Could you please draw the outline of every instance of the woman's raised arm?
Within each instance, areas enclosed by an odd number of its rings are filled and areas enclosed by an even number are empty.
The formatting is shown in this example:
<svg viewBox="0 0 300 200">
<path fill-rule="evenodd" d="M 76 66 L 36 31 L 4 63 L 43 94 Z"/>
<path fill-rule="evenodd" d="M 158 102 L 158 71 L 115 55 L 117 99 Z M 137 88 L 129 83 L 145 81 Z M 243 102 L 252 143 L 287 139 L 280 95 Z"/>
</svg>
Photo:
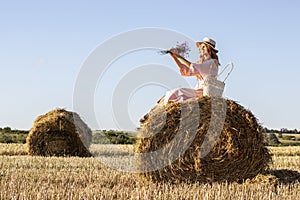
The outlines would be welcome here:
<svg viewBox="0 0 300 200">
<path fill-rule="evenodd" d="M 170 55 L 173 59 L 177 65 L 180 69 L 185 68 L 189 69 L 190 64 L 191 64 L 190 62 L 179 55 L 175 54 L 174 53 L 170 51 L 170 53 L 169 51 Z"/>
</svg>

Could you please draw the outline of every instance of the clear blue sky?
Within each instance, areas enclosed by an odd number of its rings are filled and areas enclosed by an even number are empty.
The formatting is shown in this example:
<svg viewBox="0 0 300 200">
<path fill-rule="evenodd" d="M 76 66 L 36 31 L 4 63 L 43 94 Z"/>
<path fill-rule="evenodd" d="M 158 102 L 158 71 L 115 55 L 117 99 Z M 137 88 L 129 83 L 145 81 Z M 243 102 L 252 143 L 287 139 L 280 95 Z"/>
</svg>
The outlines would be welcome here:
<svg viewBox="0 0 300 200">
<path fill-rule="evenodd" d="M 219 56 L 222 64 L 232 61 L 237 65 L 227 82 L 225 96 L 238 102 L 253 112 L 261 124 L 269 128 L 278 128 L 300 129 L 299 109 L 300 95 L 299 91 L 300 81 L 299 51 L 300 42 L 299 1 L 268 0 L 262 1 L 255 0 L 249 1 L 134 1 L 34 1 L 30 0 L 22 1 L 0 1 L 0 23 L 1 27 L 0 48 L 0 127 L 8 126 L 18 129 L 30 129 L 34 120 L 38 116 L 58 107 L 63 107 L 69 110 L 73 109 L 73 94 L 75 82 L 83 62 L 96 47 L 110 38 L 124 32 L 143 27 L 155 27 L 177 31 L 197 41 L 206 36 L 214 38 L 217 42 L 217 47 L 220 51 Z M 138 122 L 138 117 L 149 110 L 155 103 L 158 97 L 162 96 L 165 92 L 161 87 L 153 86 L 136 92 L 133 98 L 136 102 L 147 96 L 143 103 L 134 104 L 129 102 L 129 113 L 133 121 Z M 151 56 L 153 51 L 122 59 L 124 68 L 136 62 L 137 56 L 140 61 L 143 54 L 148 63 L 152 58 L 157 62 L 168 63 L 177 71 L 176 66 L 166 57 Z M 91 125 L 95 129 L 119 129 L 109 117 L 109 110 L 101 114 L 101 109 L 96 111 L 98 119 L 103 122 L 100 126 Z M 104 101 L 94 108 L 111 106 L 108 101 Z M 99 94 L 103 95 L 103 91 L 96 91 L 95 100 L 101 101 Z M 111 84 L 108 77 L 105 84 Z M 121 64 L 115 63 L 115 67 Z"/>
</svg>

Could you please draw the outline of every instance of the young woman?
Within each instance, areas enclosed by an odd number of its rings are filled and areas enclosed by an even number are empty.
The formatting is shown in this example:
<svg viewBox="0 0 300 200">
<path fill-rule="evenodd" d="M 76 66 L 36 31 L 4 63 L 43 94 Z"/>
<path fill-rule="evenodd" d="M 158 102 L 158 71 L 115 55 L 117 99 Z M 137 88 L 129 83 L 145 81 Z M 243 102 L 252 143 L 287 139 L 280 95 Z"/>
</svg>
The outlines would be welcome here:
<svg viewBox="0 0 300 200">
<path fill-rule="evenodd" d="M 197 80 L 197 84 L 194 89 L 190 88 L 179 88 L 166 92 L 165 96 L 164 96 L 156 103 L 160 104 L 165 105 L 170 102 L 179 102 L 190 99 L 198 98 L 203 96 L 203 90 L 204 78 L 207 76 L 211 76 L 216 77 L 218 73 L 218 68 L 220 64 L 217 56 L 218 50 L 215 49 L 216 42 L 209 38 L 204 38 L 203 41 L 197 42 L 196 44 L 199 49 L 200 53 L 200 60 L 196 63 L 192 63 L 180 56 L 180 55 L 176 54 L 174 49 L 170 49 L 168 52 L 175 62 L 179 68 L 182 76 L 195 76 Z M 149 117 L 149 113 L 145 114 L 140 120 L 141 124 Z"/>
<path fill-rule="evenodd" d="M 216 42 L 209 38 L 204 38 L 203 41 L 197 42 L 196 44 L 199 49 L 200 53 L 200 59 L 198 63 L 192 63 L 188 61 L 179 55 L 175 53 L 174 49 L 170 49 L 169 53 L 179 68 L 182 76 L 195 76 L 197 80 L 197 84 L 194 89 L 190 88 L 179 88 L 166 92 L 166 95 L 158 101 L 158 104 L 166 104 L 169 102 L 179 102 L 190 99 L 197 98 L 203 96 L 203 91 L 204 77 L 209 76 L 216 77 L 218 73 L 218 68 L 220 64 L 217 56 L 218 50 L 215 49 Z"/>
</svg>

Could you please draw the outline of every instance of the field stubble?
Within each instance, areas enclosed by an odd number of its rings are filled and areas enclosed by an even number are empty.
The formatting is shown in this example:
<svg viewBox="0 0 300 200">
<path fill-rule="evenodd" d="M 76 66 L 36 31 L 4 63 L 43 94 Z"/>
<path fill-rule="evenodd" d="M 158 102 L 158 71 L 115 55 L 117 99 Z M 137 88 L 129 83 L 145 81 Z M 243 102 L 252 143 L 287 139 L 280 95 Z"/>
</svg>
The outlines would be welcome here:
<svg viewBox="0 0 300 200">
<path fill-rule="evenodd" d="M 276 186 L 267 183 L 245 183 L 241 184 L 235 183 L 214 183 L 210 184 L 190 183 L 182 183 L 178 184 L 143 182 L 138 178 L 137 174 L 128 173 L 112 170 L 95 158 L 61 157 L 37 157 L 27 156 L 27 150 L 25 145 L 12 145 L 0 144 L 0 199 L 297 199 L 300 195 L 300 183 L 288 184 L 280 183 Z M 283 169 L 294 170 L 300 172 L 300 147 L 272 147 L 270 149 L 273 155 L 273 163 L 270 167 L 277 170 Z M 133 150 L 132 146 L 125 145 L 92 145 L 91 150 L 93 154 L 108 159 L 114 159 L 119 156 L 125 156 Z"/>
</svg>

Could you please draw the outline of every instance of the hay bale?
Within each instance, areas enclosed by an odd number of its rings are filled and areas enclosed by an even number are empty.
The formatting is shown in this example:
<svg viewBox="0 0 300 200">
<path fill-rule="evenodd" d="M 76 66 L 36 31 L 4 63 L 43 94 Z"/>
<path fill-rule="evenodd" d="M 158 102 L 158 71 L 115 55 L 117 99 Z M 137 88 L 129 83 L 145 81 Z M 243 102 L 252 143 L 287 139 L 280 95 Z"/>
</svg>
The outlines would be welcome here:
<svg viewBox="0 0 300 200">
<path fill-rule="evenodd" d="M 239 181 L 254 177 L 259 173 L 266 169 L 271 159 L 268 149 L 264 146 L 263 141 L 262 129 L 253 114 L 234 101 L 221 98 L 214 98 L 205 97 L 195 100 L 185 101 L 181 103 L 170 103 L 165 106 L 156 106 L 149 114 L 149 116 L 143 124 L 141 124 L 140 135 L 135 147 L 136 153 L 142 153 L 137 164 L 140 172 L 140 176 L 148 180 L 157 181 L 169 181 L 173 182 L 184 181 L 198 181 L 202 182 L 221 181 Z M 186 147 L 185 152 L 179 149 Z M 174 152 L 179 155 L 174 157 Z M 210 152 L 205 152 L 207 148 Z"/>
<path fill-rule="evenodd" d="M 276 135 L 277 134 L 271 133 L 263 133 L 264 139 L 264 144 L 267 145 L 273 146 L 281 144 L 281 143 L 278 139 Z"/>
<path fill-rule="evenodd" d="M 76 113 L 67 111 L 63 109 L 56 109 L 38 117 L 34 122 L 33 126 L 30 131 L 26 139 L 26 141 L 28 148 L 28 155 L 49 156 L 73 156 L 88 157 L 92 155 L 88 150 L 92 140 L 92 132 L 90 128 L 81 120 L 80 116 Z"/>
</svg>

